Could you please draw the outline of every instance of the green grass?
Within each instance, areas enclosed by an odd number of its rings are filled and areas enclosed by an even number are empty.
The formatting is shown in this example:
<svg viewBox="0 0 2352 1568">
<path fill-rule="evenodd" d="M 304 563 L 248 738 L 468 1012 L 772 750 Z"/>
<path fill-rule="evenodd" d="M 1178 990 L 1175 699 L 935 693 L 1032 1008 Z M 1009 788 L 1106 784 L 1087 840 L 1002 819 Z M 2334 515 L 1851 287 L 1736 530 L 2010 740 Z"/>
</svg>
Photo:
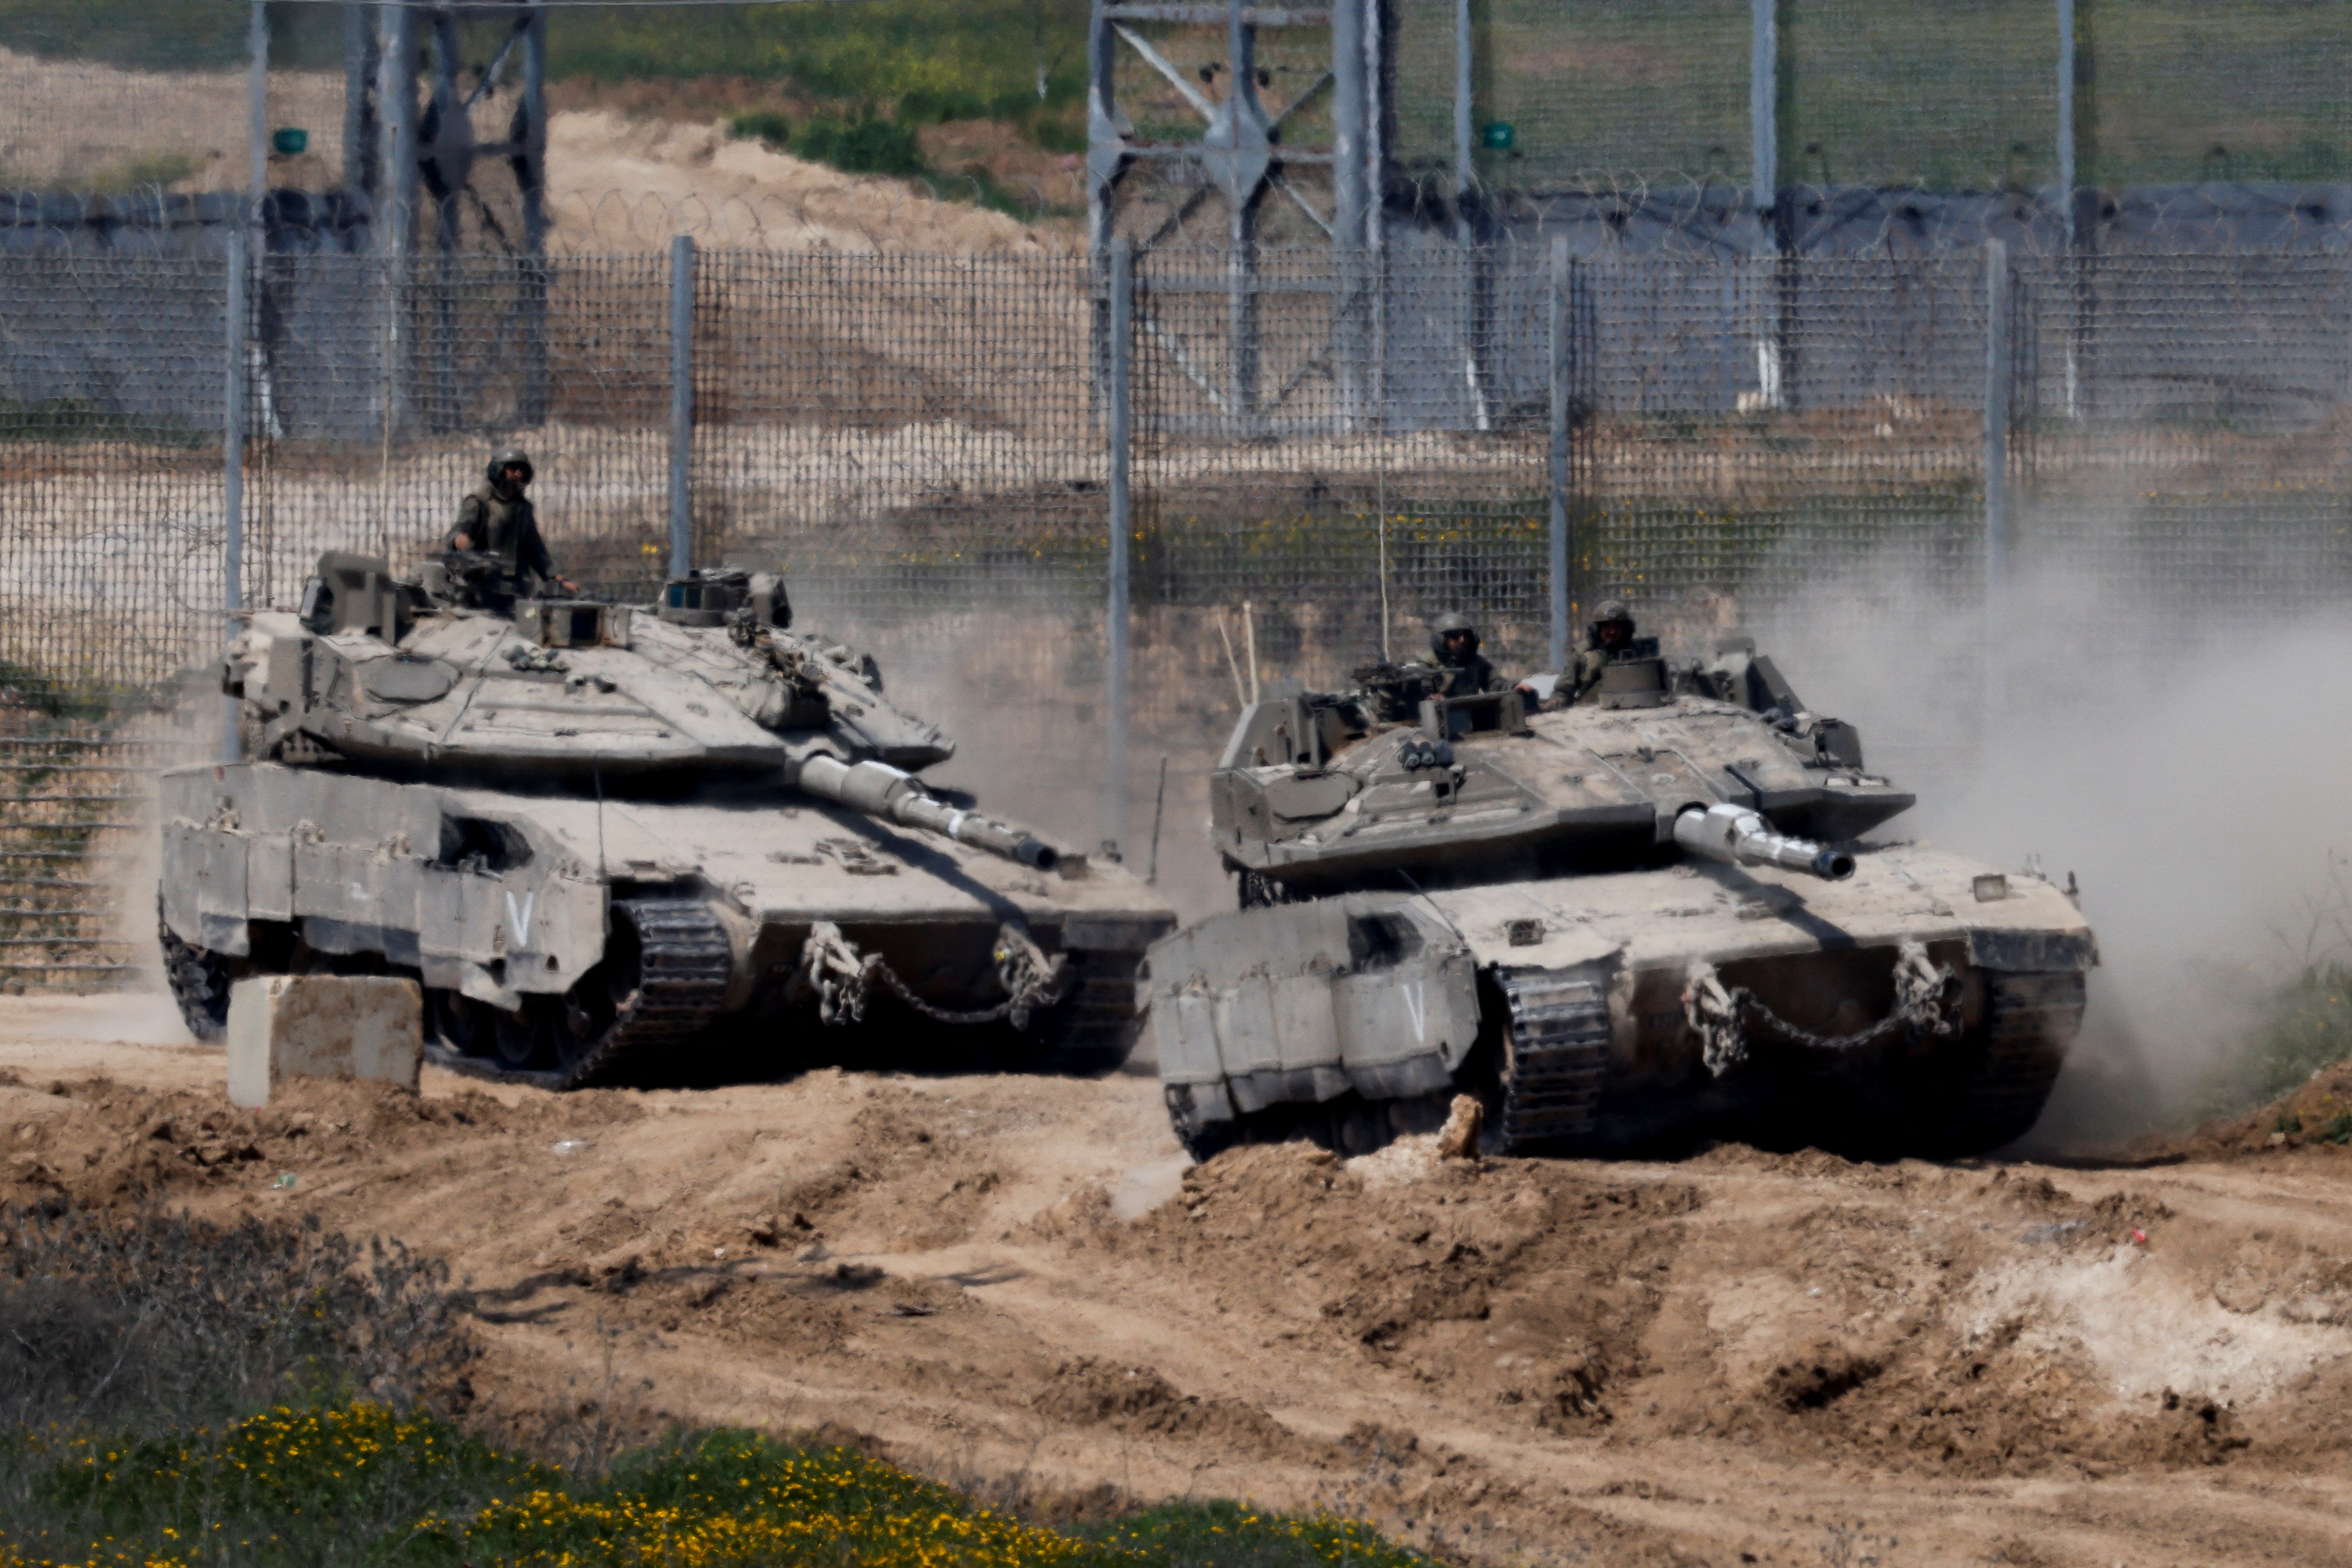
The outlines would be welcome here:
<svg viewBox="0 0 2352 1568">
<path fill-rule="evenodd" d="M 357 1401 L 273 1407 L 217 1429 L 63 1435 L 22 1431 L 0 1438 L 0 1469 L 21 1478 L 0 1531 L 0 1568 L 72 1564 L 409 1565 L 452 1568 L 464 1564 L 856 1565 L 865 1568 L 937 1563 L 1034 1568 L 1428 1568 L 1431 1561 L 1349 1520 L 1265 1513 L 1229 1502 L 1173 1504 L 1075 1531 L 1041 1528 L 982 1506 L 954 1490 L 848 1448 L 797 1447 L 737 1429 L 677 1434 L 592 1471 L 572 1471 L 494 1448 L 443 1419 Z"/>
<path fill-rule="evenodd" d="M 1028 118 L 1044 107 L 1063 142 L 1084 87 L 1085 0 L 838 0 L 814 4 L 702 7 L 558 9 L 550 21 L 550 69 L 558 79 L 740 78 L 788 84 L 819 102 L 872 106 L 908 124 L 971 118 Z M 1785 180 L 1976 188 L 2033 185 L 2053 176 L 2056 38 L 2051 0 L 1915 1 L 1902 5 L 1781 6 L 1785 68 L 1779 111 Z M 2352 46 L 2336 4 L 2138 0 L 2081 8 L 2080 171 L 2092 183 L 2342 179 L 2352 173 L 2352 120 L 2341 105 Z M 1747 177 L 1747 9 L 1714 0 L 1475 0 L 1475 120 L 1514 125 L 1515 149 L 1478 155 L 1487 179 L 1534 183 L 1597 177 Z M 0 0 L 0 47 L 149 68 L 234 67 L 245 54 L 246 6 L 228 0 Z M 1450 7 L 1401 7 L 1396 69 L 1400 166 L 1412 174 L 1452 168 L 1453 20 Z M 331 5 L 272 4 L 273 59 L 320 69 L 341 64 L 341 17 Z M 485 38 L 505 24 L 467 23 Z"/>
<path fill-rule="evenodd" d="M 1083 94 L 1086 5 L 1077 0 L 856 0 L 856 4 L 767 5 L 678 11 L 610 9 L 558 12 L 549 25 L 550 71 L 556 76 L 606 81 L 667 78 L 736 77 L 789 82 L 816 99 L 887 106 L 894 118 L 911 123 L 976 118 L 1018 118 L 1077 102 Z"/>
<path fill-rule="evenodd" d="M 306 1225 L 212 1225 L 152 1210 L 123 1215 L 67 1207 L 0 1211 L 0 1568 L 76 1564 L 152 1568 L 409 1568 L 564 1563 L 617 1568 L 895 1568 L 900 1564 L 1059 1568 L 1427 1568 L 1429 1561 L 1348 1520 L 1266 1514 L 1225 1501 L 1172 1505 L 1077 1531 L 1043 1529 L 905 1469 L 847 1448 L 795 1445 L 742 1430 L 688 1431 L 613 1456 L 611 1416 L 590 1406 L 560 1415 L 543 1440 L 564 1463 L 495 1443 L 438 1410 L 477 1354 L 460 1291 L 437 1262 Z"/>
<path fill-rule="evenodd" d="M 849 172 L 915 177 L 929 172 L 912 126 L 901 120 L 882 117 L 868 110 L 845 117 L 825 114 L 809 117 L 796 125 L 786 116 L 770 111 L 735 115 L 730 129 L 735 137 L 756 139 L 773 148 Z"/>
<path fill-rule="evenodd" d="M 2285 1097 L 2320 1070 L 2352 1058 L 2352 965 L 2334 961 L 2311 967 L 2278 997 L 2242 1050 L 2216 1071 L 2200 1099 L 2200 1109 L 2207 1115 L 2236 1114 Z M 2320 1135 L 2339 1143 L 2352 1140 L 2352 1121 L 2317 1130 Z M 2296 1124 L 2275 1129 L 2297 1134 L 2305 1130 L 2296 1117 Z"/>
<path fill-rule="evenodd" d="M 869 173 L 923 180 L 942 199 L 966 202 L 1026 221 L 1073 214 L 1076 209 L 1029 201 L 1003 184 L 984 164 L 971 163 L 953 172 L 934 168 L 924 157 L 913 124 L 880 115 L 869 108 L 848 115 L 819 114 L 799 120 L 773 111 L 740 112 L 730 120 L 730 134 L 853 173 Z M 1040 120 L 1036 126 L 1053 126 L 1056 121 Z"/>
</svg>

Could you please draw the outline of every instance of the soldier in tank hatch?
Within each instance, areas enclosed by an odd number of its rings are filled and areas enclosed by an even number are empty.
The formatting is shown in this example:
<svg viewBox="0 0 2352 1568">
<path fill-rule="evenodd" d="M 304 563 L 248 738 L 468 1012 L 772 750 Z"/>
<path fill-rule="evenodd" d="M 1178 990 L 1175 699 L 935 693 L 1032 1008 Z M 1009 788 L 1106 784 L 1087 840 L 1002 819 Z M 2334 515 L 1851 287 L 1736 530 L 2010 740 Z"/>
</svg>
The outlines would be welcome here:
<svg viewBox="0 0 2352 1568">
<path fill-rule="evenodd" d="M 1550 678 L 1548 686 L 1541 677 L 1532 677 L 1517 687 L 1523 694 L 1541 699 L 1547 707 L 1561 707 L 1593 703 L 1602 673 L 1612 658 L 1633 644 L 1636 632 L 1635 622 L 1624 600 L 1612 599 L 1601 601 L 1570 654 L 1569 664 Z"/>
<path fill-rule="evenodd" d="M 1479 652 L 1480 637 L 1475 624 L 1465 612 L 1454 612 L 1436 617 L 1431 623 L 1430 642 L 1433 661 L 1442 676 L 1436 695 L 1448 698 L 1504 691 L 1509 686 Z"/>
<path fill-rule="evenodd" d="M 485 485 L 463 500 L 446 543 L 449 550 L 480 552 L 499 558 L 499 578 L 496 591 L 509 596 L 529 596 L 543 583 L 551 583 L 567 592 L 578 592 L 577 585 L 557 573 L 537 523 L 535 510 L 525 491 L 536 474 L 526 453 L 511 446 L 497 454 L 487 465 Z"/>
</svg>

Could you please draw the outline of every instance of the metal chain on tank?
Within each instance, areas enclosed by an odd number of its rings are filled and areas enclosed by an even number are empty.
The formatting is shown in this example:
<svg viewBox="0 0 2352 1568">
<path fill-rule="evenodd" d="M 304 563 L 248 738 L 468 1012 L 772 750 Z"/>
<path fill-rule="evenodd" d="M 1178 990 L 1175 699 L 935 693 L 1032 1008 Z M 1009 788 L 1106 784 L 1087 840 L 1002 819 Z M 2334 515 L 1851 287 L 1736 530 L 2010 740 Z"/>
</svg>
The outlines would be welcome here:
<svg viewBox="0 0 2352 1568">
<path fill-rule="evenodd" d="M 1832 1036 L 1809 1030 L 1782 1019 L 1745 987 L 1726 987 L 1714 966 L 1701 959 L 1691 966 L 1682 998 L 1686 1022 L 1702 1038 L 1704 1063 L 1712 1076 L 1718 1077 L 1749 1059 L 1751 1034 L 1769 1043 L 1832 1053 L 1866 1048 L 1903 1032 L 1914 1039 L 1947 1040 L 1958 1032 L 1961 982 L 1956 970 L 1933 962 L 1922 943 L 1908 939 L 1900 945 L 1895 971 L 1895 1004 L 1885 1017 L 1857 1032 Z"/>
<path fill-rule="evenodd" d="M 1009 1020 L 1015 1029 L 1026 1029 L 1033 1012 L 1060 1002 L 1069 972 L 1066 955 L 1048 958 L 1025 933 L 1011 924 L 1001 925 L 992 953 L 998 979 L 1007 993 L 1006 999 L 987 1009 L 961 1010 L 940 1008 L 923 999 L 877 955 L 860 956 L 835 925 L 824 921 L 814 925 L 803 949 L 800 972 L 817 995 L 821 1020 L 831 1026 L 861 1021 L 874 979 L 878 978 L 910 1009 L 937 1022 L 971 1026 Z"/>
</svg>

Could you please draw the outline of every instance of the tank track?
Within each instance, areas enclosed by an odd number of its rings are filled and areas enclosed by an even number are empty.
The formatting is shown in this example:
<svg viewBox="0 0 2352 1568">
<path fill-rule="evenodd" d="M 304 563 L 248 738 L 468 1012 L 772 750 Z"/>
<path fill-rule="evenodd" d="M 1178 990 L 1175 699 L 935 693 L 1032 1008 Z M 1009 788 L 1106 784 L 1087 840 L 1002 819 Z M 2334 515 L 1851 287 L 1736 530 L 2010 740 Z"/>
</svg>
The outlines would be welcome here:
<svg viewBox="0 0 2352 1568">
<path fill-rule="evenodd" d="M 1945 1111 L 1945 1142 L 1952 1153 L 1977 1153 L 2005 1145 L 2031 1130 L 2054 1085 L 2084 1011 L 2085 977 L 2076 972 L 1985 972 L 1987 1012 L 1975 1034 L 1983 1040 L 1981 1052 L 1973 1058 Z"/>
<path fill-rule="evenodd" d="M 1136 978 L 1142 955 L 1084 950 L 1071 955 L 1073 973 L 1067 993 L 1046 1015 L 1031 1066 L 1040 1072 L 1086 1076 L 1114 1072 L 1127 1061 L 1140 1030 L 1141 1017 L 1137 1006 Z"/>
<path fill-rule="evenodd" d="M 190 1032 L 200 1040 L 212 1044 L 225 1039 L 228 990 L 235 975 L 228 962 L 182 939 L 159 915 L 160 941 L 166 980 Z"/>
<path fill-rule="evenodd" d="M 1490 1153 L 1518 1153 L 1591 1137 L 1598 1131 L 1600 1093 L 1613 1041 L 1606 997 L 1599 982 L 1592 978 L 1531 970 L 1497 977 L 1509 1013 L 1509 1038 L 1500 1073 L 1500 1102 L 1490 1119 L 1487 1142 Z"/>
<path fill-rule="evenodd" d="M 562 1090 L 614 1082 L 709 1026 L 721 1011 L 732 968 L 732 952 L 722 926 L 707 904 L 693 898 L 648 897 L 615 901 L 615 915 L 625 911 L 640 941 L 639 986 L 604 1034 L 565 1067 L 555 1070 L 507 1070 L 483 1058 L 464 1056 L 436 1044 L 427 1054 L 439 1065 L 476 1077 Z"/>
</svg>

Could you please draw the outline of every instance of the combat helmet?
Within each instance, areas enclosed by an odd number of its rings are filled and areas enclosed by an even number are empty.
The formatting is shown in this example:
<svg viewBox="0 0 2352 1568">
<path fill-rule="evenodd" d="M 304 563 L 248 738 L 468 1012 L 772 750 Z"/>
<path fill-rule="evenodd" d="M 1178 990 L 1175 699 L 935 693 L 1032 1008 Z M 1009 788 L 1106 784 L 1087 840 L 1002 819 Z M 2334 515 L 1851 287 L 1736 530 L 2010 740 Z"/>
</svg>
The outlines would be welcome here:
<svg viewBox="0 0 2352 1568">
<path fill-rule="evenodd" d="M 1446 659 L 1445 637 L 1452 632 L 1466 632 L 1468 636 L 1468 653 L 1474 655 L 1478 652 L 1481 641 L 1475 623 L 1465 612 L 1455 609 L 1433 618 L 1429 628 L 1430 646 L 1433 657 L 1442 664 Z"/>
<path fill-rule="evenodd" d="M 1635 623 L 1627 601 L 1612 598 L 1601 601 L 1596 606 L 1591 626 L 1596 637 L 1600 627 L 1613 622 L 1622 622 L 1625 627 L 1629 637 L 1633 634 Z"/>
<path fill-rule="evenodd" d="M 535 469 L 526 452 L 519 446 L 509 446 L 498 452 L 489 461 L 485 471 L 487 479 L 494 485 L 498 482 L 504 468 L 510 465 L 520 465 L 523 470 L 523 484 L 529 485 L 535 476 Z"/>
</svg>

